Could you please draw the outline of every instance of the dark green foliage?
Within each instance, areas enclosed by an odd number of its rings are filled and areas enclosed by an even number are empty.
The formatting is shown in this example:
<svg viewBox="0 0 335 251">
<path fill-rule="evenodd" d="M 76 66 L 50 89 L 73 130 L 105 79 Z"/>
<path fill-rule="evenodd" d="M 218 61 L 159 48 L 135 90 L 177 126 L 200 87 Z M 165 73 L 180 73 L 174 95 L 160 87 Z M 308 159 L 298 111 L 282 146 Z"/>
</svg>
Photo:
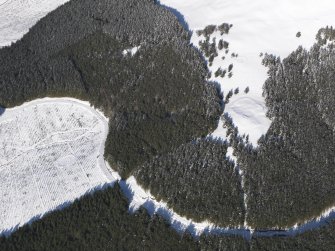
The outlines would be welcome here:
<svg viewBox="0 0 335 251">
<path fill-rule="evenodd" d="M 214 75 L 215 75 L 216 78 L 222 75 L 223 72 L 221 68 L 222 67 L 218 68 Z"/>
<path fill-rule="evenodd" d="M 233 68 L 233 64 L 230 64 L 228 67 L 228 72 L 231 72 Z"/>
<path fill-rule="evenodd" d="M 232 88 L 227 94 L 225 98 L 225 104 L 228 104 L 230 99 L 233 95 L 234 93 Z"/>
<path fill-rule="evenodd" d="M 317 44 L 308 52 L 300 47 L 287 58 L 282 61 L 272 56 L 267 55 L 263 63 L 269 67 L 269 78 L 264 85 L 264 92 L 268 109 L 268 115 L 272 118 L 273 122 L 267 134 L 259 140 L 259 149 L 253 149 L 241 142 L 241 139 L 235 137 L 234 148 L 238 157 L 239 163 L 245 175 L 245 185 L 244 189 L 247 194 L 248 213 L 247 218 L 248 224 L 256 228 L 287 227 L 318 216 L 326 209 L 334 205 L 335 201 L 334 191 L 335 187 L 335 154 L 334 127 L 329 119 L 328 114 L 333 108 L 333 100 L 335 89 L 330 87 L 333 83 L 335 54 L 332 46 L 324 47 Z M 329 93 L 323 92 L 325 87 Z"/>
<path fill-rule="evenodd" d="M 246 239 L 241 236 L 219 235 L 202 235 L 199 240 L 200 245 L 201 247 L 201 251 L 249 251 L 250 249 L 250 243 Z"/>
<path fill-rule="evenodd" d="M 206 26 L 203 30 L 199 30 L 197 31 L 197 35 L 200 36 L 202 35 L 206 37 L 210 37 L 210 35 L 212 35 L 217 28 L 217 26 L 215 25 L 210 25 Z"/>
<path fill-rule="evenodd" d="M 8 237 L 0 237 L 0 250 L 12 251 L 67 250 L 97 251 L 98 250 L 132 250 L 197 250 L 201 251 L 218 250 L 247 250 L 248 244 L 242 237 L 234 236 L 210 236 L 204 235 L 200 236 L 199 240 L 194 239 L 188 232 L 180 235 L 162 218 L 158 215 L 150 216 L 147 214 L 146 210 L 142 208 L 134 214 L 128 214 L 128 203 L 121 190 L 118 184 L 113 188 L 108 188 L 83 197 L 61 211 L 57 211 L 50 213 L 41 220 L 36 221 L 30 225 L 25 225 Z"/>
<path fill-rule="evenodd" d="M 243 195 L 238 172 L 234 169 L 234 164 L 225 158 L 227 148 L 226 144 L 219 141 L 211 140 L 200 140 L 195 142 L 183 145 L 172 152 L 166 155 L 156 158 L 152 161 L 143 165 L 139 170 L 135 172 L 135 176 L 140 184 L 147 189 L 158 199 L 164 201 L 179 214 L 184 215 L 198 221 L 208 220 L 221 226 L 236 226 L 243 225 L 244 219 L 244 208 Z"/>
<path fill-rule="evenodd" d="M 278 236 L 274 237 L 254 237 L 251 243 L 252 251 L 261 251 L 265 250 L 272 251 L 276 251 L 280 250 L 285 251 L 303 251 L 307 250 L 316 251 L 330 251 L 335 250 L 335 222 L 331 220 L 327 225 L 312 231 L 308 231 L 302 234 L 292 237 L 282 237 Z"/>
<path fill-rule="evenodd" d="M 210 58 L 212 55 L 213 59 L 218 56 L 217 50 L 216 47 L 216 42 L 214 38 L 211 44 L 208 36 L 205 41 L 199 41 L 199 43 L 200 49 L 205 56 L 205 57 Z"/>
<path fill-rule="evenodd" d="M 221 39 L 220 38 L 218 45 L 218 49 L 221 50 L 224 48 L 224 41 Z"/>
<path fill-rule="evenodd" d="M 14 233 L 7 239 L 4 237 L 0 237 L 0 250 L 4 250 L 8 251 L 15 250 L 87 250 L 158 250 L 163 247 L 166 250 L 197 250 L 197 243 L 192 239 L 184 238 L 178 234 L 160 217 L 156 215 L 150 217 L 143 208 L 133 215 L 128 214 L 128 202 L 123 196 L 118 184 L 116 187 L 97 192 L 93 195 L 88 195 L 81 199 L 76 201 L 69 207 L 61 211 L 57 211 L 49 214 L 41 220 L 35 222 L 30 226 L 24 226 Z"/>
<path fill-rule="evenodd" d="M 223 48 L 226 49 L 228 49 L 229 45 L 230 44 L 226 41 L 224 41 L 223 44 Z M 227 54 L 227 50 L 226 51 Z"/>
<path fill-rule="evenodd" d="M 325 121 L 330 127 L 335 128 L 335 108 L 334 103 L 335 97 L 334 84 L 334 80 L 335 74 L 333 69 L 335 64 L 335 51 L 334 47 L 335 35 L 335 30 L 331 27 L 327 27 L 320 30 L 317 35 L 318 43 L 319 46 L 314 47 L 315 51 L 314 64 L 316 64 L 317 59 L 320 63 L 320 66 L 316 70 L 312 69 L 316 82 L 318 90 L 319 106 L 319 110 L 322 114 Z"/>
<path fill-rule="evenodd" d="M 332 26 L 326 26 L 326 28 L 321 28 L 318 32 L 316 36 L 317 42 L 318 40 L 318 45 L 322 46 L 327 44 L 327 41 L 329 41 L 331 42 L 335 40 L 335 32 Z"/>
<path fill-rule="evenodd" d="M 189 43 L 190 36 L 178 22 L 177 18 L 167 10 L 151 1 L 119 0 L 110 1 L 106 0 L 73 0 L 43 18 L 31 31 L 15 44 L 0 50 L 0 104 L 6 107 L 14 106 L 39 97 L 52 96 L 70 96 L 90 101 L 92 105 L 104 111 L 110 120 L 110 132 L 106 145 L 106 158 L 114 168 L 126 177 L 132 169 L 154 155 L 165 152 L 174 147 L 206 134 L 215 128 L 221 111 L 219 96 L 215 86 L 206 83 L 207 69 L 199 54 Z M 122 54 L 122 51 L 135 46 L 142 46 L 134 56 Z"/>
<path fill-rule="evenodd" d="M 207 25 L 203 31 L 204 36 L 206 36 L 206 37 L 211 35 L 216 29 L 216 25 L 208 25 L 208 27 Z"/>
<path fill-rule="evenodd" d="M 226 70 L 222 70 L 222 69 L 220 66 L 215 73 L 215 77 L 219 77 L 224 78 L 226 73 Z"/>
<path fill-rule="evenodd" d="M 228 34 L 230 29 L 231 29 L 233 25 L 232 24 L 224 23 L 218 26 L 218 30 L 220 31 L 221 35 L 226 34 Z"/>
<path fill-rule="evenodd" d="M 215 54 L 211 54 L 208 59 L 208 60 L 211 66 L 212 62 L 213 63 L 215 56 Z"/>
</svg>

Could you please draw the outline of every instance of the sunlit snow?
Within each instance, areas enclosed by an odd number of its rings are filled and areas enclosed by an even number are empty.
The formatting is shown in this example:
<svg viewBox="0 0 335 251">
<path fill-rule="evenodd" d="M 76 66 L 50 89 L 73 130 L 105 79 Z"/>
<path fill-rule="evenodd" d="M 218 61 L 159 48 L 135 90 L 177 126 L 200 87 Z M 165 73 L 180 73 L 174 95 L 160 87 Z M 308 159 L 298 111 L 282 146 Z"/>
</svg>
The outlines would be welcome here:
<svg viewBox="0 0 335 251">
<path fill-rule="evenodd" d="M 125 57 L 127 55 L 134 56 L 140 48 L 140 46 L 137 46 L 135 47 L 123 50 L 123 52 L 122 52 Z"/>
<path fill-rule="evenodd" d="M 284 58 L 300 45 L 308 49 L 315 41 L 315 36 L 319 28 L 331 25 L 335 22 L 334 14 L 335 6 L 331 0 L 324 0 L 320 2 L 313 0 L 257 0 L 253 1 L 245 0 L 209 0 L 160 0 L 161 4 L 179 11 L 192 31 L 203 29 L 206 25 L 213 24 L 218 25 L 224 22 L 233 24 L 229 34 L 224 34 L 222 38 L 229 42 L 229 51 L 227 55 L 223 49 L 215 60 L 211 69 L 214 73 L 218 67 L 226 68 L 230 63 L 234 64 L 232 78 L 225 77 L 224 79 L 212 77 L 212 79 L 219 82 L 225 94 L 230 90 L 239 87 L 241 94 L 248 85 L 251 91 L 243 98 L 245 106 L 239 106 L 248 112 L 251 118 L 246 124 L 245 114 L 235 113 L 230 114 L 238 127 L 241 134 L 249 134 L 250 140 L 255 146 L 259 137 L 266 132 L 271 122 L 265 115 L 266 109 L 262 95 L 262 87 L 267 75 L 267 70 L 261 63 L 260 53 L 271 53 Z M 19 39 L 41 18 L 68 0 L 0 0 L 0 46 L 9 45 Z M 201 38 L 194 31 L 191 42 L 196 46 Z M 226 135 L 222 129 L 218 128 L 212 136 L 221 136 Z M 218 32 L 214 34 L 218 42 L 220 36 Z M 235 101 L 236 104 L 242 95 L 238 94 Z M 239 57 L 231 57 L 231 53 L 236 53 Z M 226 106 L 226 111 L 230 110 L 231 103 Z M 263 111 L 253 108 L 261 106 Z M 301 32 L 301 37 L 296 36 L 297 32 Z M 225 60 L 221 60 L 222 56 L 226 56 Z M 247 97 L 251 100 L 246 102 Z"/>
<path fill-rule="evenodd" d="M 40 19 L 45 16 L 50 12 L 69 0 L 0 0 L 0 47 L 2 46 L 9 45 L 22 37 L 26 33 L 27 33 L 32 26 Z"/>
<path fill-rule="evenodd" d="M 256 145 L 258 138 L 267 131 L 271 122 L 265 115 L 266 110 L 262 93 L 262 86 L 267 77 L 267 69 L 261 64 L 262 60 L 261 53 L 270 53 L 285 58 L 300 45 L 308 49 L 315 41 L 315 36 L 319 29 L 328 25 L 330 26 L 335 24 L 334 10 L 335 6 L 334 2 L 330 0 L 317 1 L 313 0 L 222 0 L 188 0 L 184 1 L 176 0 L 160 0 L 161 4 L 177 10 L 183 16 L 191 31 L 199 30 L 210 24 L 219 25 L 225 22 L 233 25 L 228 34 L 224 34 L 222 38 L 229 43 L 229 53 L 225 54 L 224 49 L 215 60 L 211 69 L 214 73 L 218 67 L 226 68 L 229 64 L 233 63 L 233 76 L 229 78 L 212 78 L 220 83 L 225 95 L 230 90 L 239 87 L 241 94 L 247 86 L 251 87 L 248 95 L 239 94 L 226 106 L 226 110 L 233 119 L 234 124 L 238 127 L 241 134 L 249 134 L 251 142 Z M 201 38 L 193 31 L 192 42 L 196 47 Z M 223 136 L 222 128 L 212 134 L 216 136 Z M 214 35 L 218 40 L 222 37 L 217 31 Z M 231 57 L 231 53 L 236 53 L 239 57 Z M 301 37 L 296 36 L 297 32 L 301 32 Z M 226 56 L 225 60 L 221 60 L 222 56 Z"/>
<path fill-rule="evenodd" d="M 112 173 L 108 172 L 103 159 L 104 145 L 108 129 L 107 120 L 88 106 L 71 99 L 45 99 L 31 102 L 13 109 L 6 110 L 0 117 L 0 234 L 29 222 L 32 218 L 40 216 L 47 212 L 61 207 L 90 191 L 107 184 L 111 184 L 119 178 Z"/>
<path fill-rule="evenodd" d="M 59 208 L 97 187 L 112 183 L 119 178 L 118 174 L 107 169 L 103 159 L 104 143 L 107 133 L 107 120 L 99 113 L 84 103 L 69 99 L 47 100 L 31 102 L 16 108 L 7 110 L 0 118 L 0 233 L 9 233 L 19 226 L 54 209 Z M 214 79 L 220 83 L 224 93 L 239 86 L 240 94 L 233 96 L 225 110 L 232 116 L 241 133 L 249 134 L 250 140 L 255 144 L 260 135 L 265 133 L 271 122 L 265 116 L 266 110 L 262 96 L 262 86 L 267 76 L 265 67 L 261 65 L 260 53 L 272 53 L 283 58 L 300 45 L 308 49 L 313 43 L 318 29 L 333 24 L 335 6 L 331 0 L 316 1 L 312 0 L 228 0 L 185 0 L 160 0 L 161 4 L 177 9 L 183 15 L 191 30 L 203 29 L 206 25 L 213 24 L 218 25 L 224 22 L 234 24 L 229 33 L 223 37 L 229 44 L 229 51 L 224 61 L 220 60 L 222 52 L 211 68 L 213 72 L 220 66 L 224 68 L 233 63 L 233 78 Z M 22 37 L 41 18 L 69 0 L 0 0 L 0 46 L 9 45 Z M 196 235 L 204 232 L 235 233 L 247 236 L 250 229 L 228 229 L 216 227 L 207 222 L 197 223 L 182 217 L 167 208 L 165 202 L 157 202 L 149 191 L 145 191 L 137 184 L 135 178 L 131 178 L 120 183 L 130 202 L 131 207 L 135 209 L 142 205 L 151 213 L 155 212 L 164 216 L 171 222 L 173 227 L 181 231 L 187 229 Z M 314 219 L 299 227 L 292 228 L 281 234 L 293 235 L 317 227 L 329 217 L 335 217 L 333 207 L 324 212 L 318 219 Z M 220 121 L 219 128 L 212 135 L 225 137 L 225 132 Z M 196 47 L 200 38 L 193 32 L 192 42 Z M 244 95 L 243 89 L 249 85 L 251 91 Z M 279 234 L 272 231 L 263 233 L 269 236 Z M 239 57 L 231 57 L 231 53 L 237 53 Z M 301 38 L 296 36 L 297 32 L 301 32 Z"/>
<path fill-rule="evenodd" d="M 69 205 L 72 201 L 93 190 L 99 189 L 106 185 L 111 185 L 120 180 L 120 176 L 108 166 L 103 159 L 104 145 L 107 136 L 108 120 L 98 111 L 90 107 L 89 103 L 67 98 L 62 99 L 45 99 L 33 101 L 12 109 L 6 110 L 0 117 L 0 234 L 8 235 L 24 224 L 39 218 L 48 212 Z M 203 233 L 236 234 L 249 238 L 253 230 L 247 224 L 233 228 L 219 227 L 207 221 L 197 222 L 182 216 L 170 209 L 165 202 L 156 200 L 152 194 L 139 186 L 132 175 L 129 179 L 120 181 L 120 185 L 130 204 L 128 209 L 132 212 L 143 206 L 151 214 L 157 213 L 167 219 L 178 232 L 189 231 L 194 235 L 198 236 Z M 280 233 L 291 236 L 319 226 L 327 222 L 327 217 L 334 217 L 334 207 L 325 211 L 318 219 L 313 219 L 300 227 L 296 226 Z M 269 237 L 278 234 L 275 230 L 264 233 Z"/>
</svg>

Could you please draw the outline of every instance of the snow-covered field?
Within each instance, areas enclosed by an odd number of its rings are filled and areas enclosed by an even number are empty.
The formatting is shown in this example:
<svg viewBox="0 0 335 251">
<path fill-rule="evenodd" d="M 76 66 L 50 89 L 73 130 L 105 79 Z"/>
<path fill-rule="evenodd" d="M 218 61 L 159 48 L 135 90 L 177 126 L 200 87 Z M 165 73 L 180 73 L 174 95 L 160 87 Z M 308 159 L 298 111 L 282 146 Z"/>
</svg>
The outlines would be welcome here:
<svg viewBox="0 0 335 251">
<path fill-rule="evenodd" d="M 31 102 L 19 107 L 7 110 L 0 117 L 0 233 L 10 233 L 19 226 L 39 217 L 47 212 L 63 206 L 93 189 L 115 182 L 119 178 L 118 174 L 107 168 L 103 160 L 104 144 L 108 128 L 106 119 L 100 113 L 89 107 L 88 103 L 70 99 L 44 99 Z M 243 0 L 185 0 L 160 0 L 161 4 L 177 9 L 184 17 L 192 31 L 199 30 L 210 24 L 218 25 L 224 22 L 234 24 L 228 35 L 224 33 L 223 38 L 229 42 L 229 54 L 222 51 L 210 69 L 214 72 L 219 67 L 226 68 L 230 63 L 234 65 L 232 78 L 211 78 L 220 83 L 224 92 L 239 87 L 240 93 L 232 97 L 225 110 L 233 119 L 241 134 L 248 134 L 252 143 L 256 144 L 258 138 L 266 132 L 271 122 L 265 117 L 266 109 L 261 93 L 263 84 L 267 76 L 265 67 L 261 65 L 260 53 L 272 53 L 283 58 L 300 45 L 308 48 L 313 44 L 315 35 L 319 28 L 333 24 L 335 5 L 329 0 L 318 2 L 314 0 L 257 0 L 253 1 Z M 0 46 L 9 45 L 22 37 L 42 17 L 68 0 L 0 0 Z M 196 223 L 175 213 L 162 202 L 157 202 L 151 194 L 138 186 L 135 179 L 132 177 L 126 181 L 121 181 L 121 186 L 131 202 L 131 208 L 135 209 L 142 205 L 152 213 L 156 212 L 164 216 L 171 222 L 173 227 L 180 231 L 188 229 L 195 234 L 206 232 L 235 233 L 247 236 L 251 230 L 246 227 L 231 229 L 215 227 L 208 222 Z M 282 234 L 292 235 L 319 226 L 328 217 L 334 218 L 334 208 L 328 210 L 318 219 L 313 220 L 302 226 L 292 228 Z M 194 31 L 191 42 L 196 46 L 201 38 Z M 212 135 L 225 137 L 225 131 L 219 127 Z M 247 94 L 242 92 L 248 85 L 251 91 Z M 265 235 L 272 236 L 278 233 L 269 231 Z M 230 53 L 237 53 L 239 57 L 232 57 Z M 213 37 L 220 37 L 219 33 L 214 33 Z M 220 59 L 224 53 L 225 61 Z M 301 37 L 295 35 L 300 31 Z"/>
<path fill-rule="evenodd" d="M 6 110 L 0 117 L 0 234 L 9 232 L 33 219 L 73 201 L 88 192 L 107 184 L 111 184 L 119 178 L 107 171 L 103 158 L 104 146 L 108 130 L 108 122 L 103 116 L 87 105 L 71 99 L 44 99 L 27 103 L 16 108 Z"/>
<path fill-rule="evenodd" d="M 229 33 L 221 35 L 216 31 L 210 38 L 216 37 L 217 41 L 222 37 L 225 41 L 229 42 L 229 51 L 226 55 L 225 50 L 220 51 L 210 68 L 214 73 L 220 66 L 224 70 L 233 63 L 233 77 L 215 78 L 213 74 L 211 79 L 219 82 L 225 94 L 230 90 L 239 87 L 240 93 L 233 97 L 234 101 L 229 103 L 226 107 L 226 111 L 232 117 L 234 122 L 238 127 L 241 134 L 249 134 L 250 142 L 256 145 L 259 137 L 267 131 L 272 122 L 265 116 L 266 109 L 262 95 L 262 86 L 267 77 L 267 69 L 261 64 L 262 58 L 259 53 L 270 53 L 284 58 L 300 45 L 308 49 L 315 41 L 315 36 L 319 28 L 335 24 L 334 12 L 335 4 L 330 0 L 323 0 L 319 2 L 312 0 L 257 0 L 253 1 L 245 0 L 188 0 L 184 1 L 176 0 L 160 0 L 160 4 L 174 9 L 182 14 L 191 31 L 199 30 L 210 24 L 220 25 L 225 22 L 233 25 Z M 0 46 L 9 45 L 19 39 L 41 18 L 69 0 L 0 0 Z M 194 32 L 192 38 L 192 44 L 198 48 L 200 40 L 205 39 Z M 220 124 L 218 129 L 211 134 L 214 136 L 225 138 L 225 133 Z M 243 91 L 248 85 L 250 92 L 245 95 Z M 236 53 L 239 57 L 232 57 L 231 53 Z M 297 32 L 301 32 L 301 37 L 296 36 Z M 221 60 L 222 56 L 225 56 L 225 60 Z"/>
<path fill-rule="evenodd" d="M 108 130 L 108 120 L 98 111 L 89 106 L 90 103 L 68 98 L 46 98 L 26 103 L 16 108 L 6 110 L 0 117 L 0 234 L 8 235 L 24 224 L 32 221 L 55 209 L 60 209 L 88 192 L 113 184 L 120 180 L 120 176 L 108 166 L 103 159 L 104 145 Z M 157 213 L 167 219 L 178 232 L 188 230 L 196 236 L 203 233 L 236 234 L 249 238 L 254 230 L 245 225 L 234 228 L 219 227 L 209 222 L 196 222 L 181 216 L 168 207 L 166 203 L 162 201 L 158 202 L 150 192 L 143 189 L 138 185 L 134 177 L 131 177 L 125 181 L 120 181 L 121 188 L 130 202 L 130 212 L 136 211 L 140 206 L 145 207 L 150 214 Z M 334 207 L 325 211 L 319 219 L 312 220 L 301 226 L 296 226 L 280 234 L 294 235 L 316 227 L 323 224 L 327 219 L 335 217 Z M 277 231 L 255 233 L 270 236 L 277 235 Z"/>
<path fill-rule="evenodd" d="M 28 32 L 31 27 L 40 19 L 45 16 L 50 12 L 69 0 L 0 0 L 0 47 L 4 46 L 9 45 L 14 42 L 21 38 L 24 34 Z"/>
<path fill-rule="evenodd" d="M 249 134 L 250 142 L 255 145 L 260 136 L 268 131 L 271 121 L 265 116 L 266 109 L 262 95 L 262 87 L 267 77 L 267 69 L 261 64 L 262 60 L 260 53 L 270 53 L 285 58 L 300 45 L 308 49 L 315 41 L 315 35 L 319 29 L 328 25 L 335 25 L 335 19 L 334 15 L 335 7 L 334 1 L 328 0 L 317 1 L 313 0 L 253 0 L 187 0 L 183 1 L 177 0 L 160 0 L 161 4 L 176 10 L 183 16 L 191 31 L 200 30 L 211 24 L 218 25 L 225 23 L 234 24 L 228 34 L 221 35 L 216 31 L 210 38 L 216 37 L 217 42 L 222 38 L 229 43 L 229 51 L 227 55 L 224 50 L 220 51 L 219 56 L 214 60 L 213 65 L 210 69 L 214 72 L 220 67 L 225 70 L 228 66 L 233 63 L 233 77 L 215 78 L 213 74 L 211 79 L 219 82 L 225 94 L 230 90 L 239 87 L 241 93 L 234 97 L 234 101 L 229 103 L 226 107 L 226 111 L 233 119 L 234 124 L 237 125 L 241 134 Z M 204 40 L 193 31 L 192 44 L 197 47 L 199 40 Z M 212 135 L 225 137 L 225 131 L 219 128 Z M 248 85 L 251 91 L 247 94 L 242 93 Z M 231 53 L 238 54 L 238 57 L 232 57 Z M 296 36 L 297 32 L 301 32 L 301 37 Z M 221 60 L 222 56 L 225 56 L 225 60 Z"/>
</svg>

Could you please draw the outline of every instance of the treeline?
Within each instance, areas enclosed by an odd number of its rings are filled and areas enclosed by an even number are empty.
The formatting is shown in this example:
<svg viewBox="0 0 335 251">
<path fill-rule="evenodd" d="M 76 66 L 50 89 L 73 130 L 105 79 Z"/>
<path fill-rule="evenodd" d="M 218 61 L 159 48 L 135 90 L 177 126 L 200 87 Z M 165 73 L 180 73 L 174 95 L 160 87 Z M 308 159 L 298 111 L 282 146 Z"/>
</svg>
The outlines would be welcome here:
<svg viewBox="0 0 335 251">
<path fill-rule="evenodd" d="M 86 195 L 61 211 L 56 211 L 29 225 L 25 225 L 8 237 L 0 237 L 0 250 L 12 251 L 67 250 L 163 250 L 235 251 L 282 250 L 288 251 L 311 250 L 333 250 L 335 243 L 335 225 L 333 221 L 322 227 L 293 237 L 259 237 L 255 236 L 250 240 L 246 240 L 242 236 L 224 235 L 202 235 L 196 239 L 191 236 L 189 232 L 180 235 L 163 219 L 157 215 L 151 216 L 142 208 L 134 214 L 128 214 L 129 205 L 118 184 L 114 187 L 97 192 L 93 195 Z"/>
<path fill-rule="evenodd" d="M 125 178 L 133 168 L 157 154 L 166 152 L 176 146 L 207 134 L 216 128 L 221 111 L 221 101 L 218 91 L 214 85 L 206 82 L 207 68 L 197 51 L 189 44 L 190 34 L 184 30 L 174 15 L 153 1 L 117 0 L 110 1 L 106 0 L 74 0 L 67 3 L 40 20 L 21 40 L 11 46 L 0 49 L 0 106 L 11 107 L 36 98 L 48 96 L 70 96 L 90 101 L 92 105 L 104 111 L 110 120 L 110 132 L 106 145 L 106 158 Z M 133 56 L 122 54 L 123 50 L 140 45 L 139 51 Z"/>
<path fill-rule="evenodd" d="M 229 43 L 223 39 L 223 35 L 229 33 L 229 31 L 233 26 L 232 24 L 224 23 L 218 26 L 216 25 L 210 25 L 206 26 L 203 30 L 197 30 L 196 32 L 199 37 L 202 36 L 206 39 L 199 41 L 199 48 L 203 55 L 208 61 L 208 65 L 212 67 L 215 58 L 219 56 L 219 51 L 224 50 L 225 54 L 221 58 L 220 60 L 225 60 L 228 55 L 229 51 Z M 230 79 L 233 74 L 232 70 L 233 68 L 233 64 L 231 64 L 225 69 L 219 68 L 215 70 L 214 74 L 216 78 L 219 77 L 224 78 L 227 74 Z M 217 41 L 215 36 L 211 38 L 212 34 L 218 31 L 220 32 L 221 38 Z M 238 57 L 238 53 L 231 53 L 231 57 Z M 211 78 L 213 73 L 210 71 L 208 77 Z"/>
<path fill-rule="evenodd" d="M 202 235 L 199 239 L 195 239 L 187 232 L 180 235 L 163 219 L 159 215 L 149 216 L 146 211 L 142 208 L 134 214 L 128 214 L 128 203 L 123 195 L 119 185 L 115 185 L 115 187 L 96 192 L 94 195 L 88 195 L 76 201 L 70 206 L 61 211 L 57 211 L 50 213 L 41 220 L 35 222 L 30 225 L 25 225 L 8 237 L 0 237 L 0 250 L 12 251 L 17 250 L 23 251 L 27 250 L 100 250 L 235 250 L 235 247 L 239 247 L 238 250 L 246 250 L 247 243 L 242 237 L 234 236 L 227 236 L 219 237 Z"/>
<path fill-rule="evenodd" d="M 144 188 L 149 189 L 156 199 L 165 201 L 176 212 L 198 222 L 207 220 L 220 226 L 231 227 L 243 226 L 245 213 L 243 194 L 239 173 L 234 167 L 234 163 L 225 157 L 227 150 L 227 145 L 223 142 L 208 139 L 210 140 L 198 140 L 192 143 L 184 144 L 167 154 L 156 158 L 140 167 L 134 174 L 137 180 Z"/>
<path fill-rule="evenodd" d="M 334 206 L 335 200 L 334 189 L 335 169 L 334 128 L 332 121 L 333 104 L 335 89 L 331 87 L 333 83 L 335 54 L 334 47 L 331 43 L 327 46 L 318 42 L 309 51 L 299 48 L 283 60 L 269 55 L 265 57 L 264 63 L 269 69 L 269 77 L 264 86 L 264 92 L 268 109 L 268 114 L 273 122 L 267 134 L 259 140 L 259 147 L 255 149 L 246 144 L 244 139 L 240 138 L 233 128 L 232 132 L 233 144 L 240 168 L 244 171 L 245 183 L 244 189 L 247 195 L 247 221 L 249 225 L 259 229 L 288 227 L 320 215 L 325 209 Z M 334 32 L 330 29 L 325 29 L 321 31 Z"/>
<path fill-rule="evenodd" d="M 262 250 L 275 251 L 279 250 L 286 251 L 303 251 L 307 250 L 316 251 L 329 251 L 335 249 L 335 222 L 330 220 L 326 225 L 316 229 L 312 231 L 308 231 L 302 234 L 290 237 L 284 237 L 280 236 L 272 237 L 256 237 L 251 240 L 251 250 L 255 250 L 264 251 Z"/>
</svg>

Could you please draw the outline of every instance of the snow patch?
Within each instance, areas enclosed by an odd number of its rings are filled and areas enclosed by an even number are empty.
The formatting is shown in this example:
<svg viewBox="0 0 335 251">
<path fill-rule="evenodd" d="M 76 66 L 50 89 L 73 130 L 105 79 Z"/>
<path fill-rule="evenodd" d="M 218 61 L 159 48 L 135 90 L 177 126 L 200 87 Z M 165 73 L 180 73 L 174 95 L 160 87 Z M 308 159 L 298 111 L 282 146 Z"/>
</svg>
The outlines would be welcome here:
<svg viewBox="0 0 335 251">
<path fill-rule="evenodd" d="M 142 206 L 147 209 L 148 213 L 152 215 L 156 213 L 160 215 L 171 223 L 172 226 L 177 232 L 182 233 L 187 230 L 191 232 L 194 236 L 200 236 L 203 232 L 210 233 L 240 234 L 244 236 L 249 236 L 250 231 L 238 227 L 234 228 L 221 228 L 207 221 L 199 222 L 195 222 L 191 219 L 181 216 L 168 207 L 166 203 L 162 201 L 157 201 L 150 191 L 146 191 L 140 186 L 138 184 L 135 177 L 131 176 L 125 181 L 121 181 L 120 184 L 122 190 L 130 202 L 129 208 L 130 212 L 134 212 Z"/>
<path fill-rule="evenodd" d="M 259 137 L 266 133 L 271 122 L 265 115 L 267 113 L 252 109 L 259 106 L 266 108 L 262 92 L 262 87 L 267 77 L 267 69 L 262 64 L 261 53 L 269 53 L 285 58 L 300 45 L 308 49 L 315 43 L 315 36 L 320 28 L 330 25 L 334 25 L 335 21 L 334 17 L 335 5 L 331 0 L 324 0 L 320 2 L 313 0 L 257 0 L 253 1 L 245 0 L 229 0 L 225 1 L 217 0 L 194 0 L 190 1 L 170 0 L 159 0 L 162 5 L 175 9 L 181 13 L 191 31 L 202 30 L 208 25 L 219 25 L 223 23 L 234 24 L 228 34 L 220 35 L 218 31 L 211 35 L 210 43 L 214 37 L 217 43 L 221 38 L 229 43 L 229 51 L 226 55 L 225 50 L 219 51 L 219 55 L 214 61 L 210 69 L 213 73 L 211 79 L 221 83 L 221 88 L 226 95 L 229 90 L 239 87 L 242 92 L 248 85 L 250 89 L 249 95 L 250 99 L 246 102 L 245 97 L 239 96 L 235 97 L 235 105 L 232 116 L 241 133 L 250 134 L 251 141 L 255 146 Z M 223 70 L 231 64 L 233 64 L 233 74 L 231 78 L 215 78 L 214 73 L 220 66 Z M 199 41 L 205 39 L 194 32 L 191 40 L 194 46 L 199 47 Z M 242 102 L 238 109 L 236 106 L 240 98 Z M 231 53 L 236 53 L 239 57 L 232 57 Z M 300 37 L 296 36 L 298 32 L 302 33 Z M 250 115 L 250 120 L 243 116 Z M 221 60 L 222 56 L 225 56 L 225 60 Z M 217 134 L 222 132 L 213 132 Z"/>
<path fill-rule="evenodd" d="M 119 179 L 118 175 L 112 172 L 106 171 L 106 166 L 103 159 L 104 147 L 108 131 L 108 120 L 98 112 L 88 106 L 86 102 L 78 102 L 73 99 L 42 99 L 26 103 L 21 106 L 11 109 L 7 109 L 0 117 L 0 233 L 7 235 L 19 227 L 34 220 L 55 209 L 60 209 L 88 192 L 100 189 L 106 185 L 111 185 Z"/>
<path fill-rule="evenodd" d="M 259 138 L 262 135 L 267 131 L 271 124 L 271 122 L 266 116 L 267 109 L 263 99 L 257 95 L 253 94 L 246 94 L 240 94 L 234 95 L 230 98 L 229 102 L 225 107 L 225 111 L 232 117 L 234 125 L 238 127 L 239 135 L 249 135 L 249 142 L 256 146 Z"/>
<path fill-rule="evenodd" d="M 245 222 L 243 226 L 237 226 L 233 228 L 220 227 L 207 221 L 197 222 L 177 214 L 162 201 L 157 201 L 153 195 L 139 186 L 136 180 L 133 176 L 125 181 L 121 179 L 120 175 L 109 167 L 103 158 L 104 147 L 108 132 L 108 119 L 100 112 L 95 110 L 86 102 L 68 98 L 45 98 L 26 103 L 21 106 L 6 110 L 0 117 L 0 181 L 0 234 L 8 235 L 24 224 L 29 223 L 40 218 L 45 214 L 53 210 L 61 209 L 69 205 L 76 199 L 87 193 L 112 185 L 118 181 L 125 195 L 129 200 L 129 209 L 131 213 L 143 206 L 151 214 L 157 213 L 169 221 L 174 229 L 181 233 L 187 230 L 196 237 L 204 233 L 239 235 L 247 239 L 253 234 L 265 236 L 285 235 L 292 236 L 325 224 L 327 220 L 335 218 L 335 207 L 327 209 L 322 215 L 303 224 L 279 231 L 274 228 L 267 231 L 255 231 Z M 228 148 L 228 152 L 232 152 L 232 148 Z"/>
<path fill-rule="evenodd" d="M 135 47 L 123 50 L 122 54 L 125 56 L 130 55 L 130 56 L 134 56 L 140 48 L 142 46 L 139 46 Z"/>
<path fill-rule="evenodd" d="M 47 15 L 47 14 L 68 1 L 69 0 L 4 0 L 0 0 L 0 47 L 9 45 L 14 42 L 22 38 L 37 21 Z"/>
</svg>

